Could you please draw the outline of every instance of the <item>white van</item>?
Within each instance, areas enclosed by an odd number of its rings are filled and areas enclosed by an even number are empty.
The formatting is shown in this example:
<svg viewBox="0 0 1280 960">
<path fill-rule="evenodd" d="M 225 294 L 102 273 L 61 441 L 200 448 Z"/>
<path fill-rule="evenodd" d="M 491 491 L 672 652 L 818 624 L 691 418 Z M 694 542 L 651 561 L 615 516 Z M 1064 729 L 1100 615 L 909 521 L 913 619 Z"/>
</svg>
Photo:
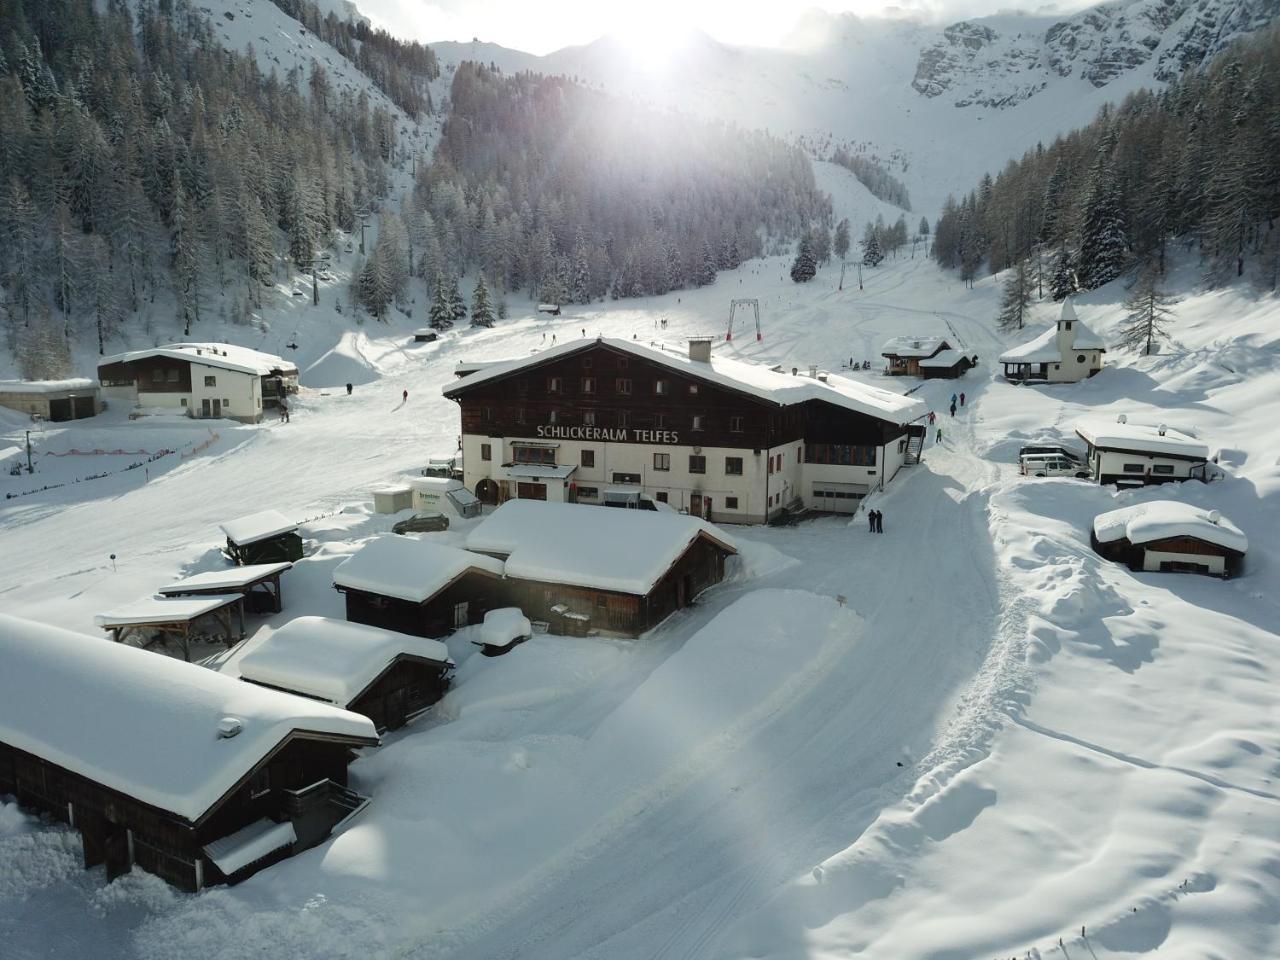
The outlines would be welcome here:
<svg viewBox="0 0 1280 960">
<path fill-rule="evenodd" d="M 1029 454 L 1020 457 L 1020 473 L 1025 476 L 1046 477 L 1058 477 L 1065 476 L 1081 478 L 1087 478 L 1088 474 L 1078 462 L 1061 454 Z"/>
</svg>

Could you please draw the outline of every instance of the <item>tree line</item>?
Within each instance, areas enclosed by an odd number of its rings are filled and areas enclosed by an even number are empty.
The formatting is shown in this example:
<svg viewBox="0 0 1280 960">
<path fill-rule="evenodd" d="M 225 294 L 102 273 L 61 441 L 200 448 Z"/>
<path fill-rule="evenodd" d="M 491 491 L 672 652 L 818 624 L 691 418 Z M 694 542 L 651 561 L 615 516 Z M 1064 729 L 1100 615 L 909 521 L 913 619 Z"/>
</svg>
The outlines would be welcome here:
<svg viewBox="0 0 1280 960">
<path fill-rule="evenodd" d="M 1104 107 L 1093 123 L 1013 160 L 995 177 L 985 176 L 977 188 L 961 199 L 950 198 L 936 224 L 933 251 L 941 266 L 957 269 L 969 283 L 985 265 L 992 273 L 1023 264 L 1027 285 L 1047 286 L 1056 300 L 1078 289 L 1094 289 L 1134 267 L 1162 274 L 1169 245 L 1177 240 L 1200 255 L 1205 283 L 1213 286 L 1250 273 L 1260 286 L 1274 290 L 1280 280 L 1280 162 L 1280 30 L 1272 29 L 1236 44 L 1218 56 L 1206 70 L 1188 73 L 1160 92 L 1138 91 L 1117 107 Z"/>
<path fill-rule="evenodd" d="M 894 176 L 882 165 L 864 154 L 851 151 L 842 146 L 836 146 L 830 157 L 831 162 L 848 169 L 875 197 L 909 212 L 911 208 L 909 192 L 905 184 Z"/>
<path fill-rule="evenodd" d="M 232 290 L 236 311 L 244 315 L 284 263 L 303 269 L 331 241 L 335 230 L 353 230 L 360 211 L 385 194 L 396 142 L 395 119 L 388 109 L 370 104 L 366 92 L 333 91 L 320 64 L 281 76 L 261 73 L 255 58 L 219 48 L 206 21 L 187 6 L 121 0 L 13 0 L 0 6 L 0 262 L 0 301 L 10 348 L 21 357 L 28 376 L 57 375 L 54 344 L 65 345 L 81 333 L 95 333 L 99 350 L 158 298 L 172 296 L 187 333 L 199 321 L 203 292 Z"/>
</svg>

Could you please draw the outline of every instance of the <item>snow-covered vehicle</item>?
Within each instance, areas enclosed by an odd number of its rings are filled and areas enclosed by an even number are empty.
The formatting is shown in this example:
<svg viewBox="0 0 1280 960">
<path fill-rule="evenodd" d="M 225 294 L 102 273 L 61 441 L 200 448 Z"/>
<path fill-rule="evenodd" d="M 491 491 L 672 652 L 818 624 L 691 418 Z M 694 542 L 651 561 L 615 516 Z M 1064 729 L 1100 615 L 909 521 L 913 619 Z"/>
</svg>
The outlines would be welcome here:
<svg viewBox="0 0 1280 960">
<path fill-rule="evenodd" d="M 481 625 L 479 639 L 472 640 L 473 644 L 480 647 L 482 655 L 492 657 L 502 655 L 531 638 L 533 632 L 530 620 L 525 616 L 520 608 L 508 607 L 492 610 L 487 612 Z"/>
<path fill-rule="evenodd" d="M 435 477 L 456 479 L 460 481 L 463 477 L 461 456 L 446 458 L 433 458 L 429 460 L 427 466 L 422 469 L 421 475 L 427 477 Z"/>
<path fill-rule="evenodd" d="M 1025 476 L 1046 477 L 1054 477 L 1069 476 L 1083 479 L 1088 477 L 1088 473 L 1083 464 L 1064 454 L 1029 454 L 1020 459 L 1020 473 Z"/>
<path fill-rule="evenodd" d="M 1063 456 L 1083 465 L 1085 458 L 1083 452 L 1062 444 L 1052 443 L 1034 443 L 1025 445 L 1020 448 L 1019 455 L 1020 459 L 1030 456 Z"/>
</svg>

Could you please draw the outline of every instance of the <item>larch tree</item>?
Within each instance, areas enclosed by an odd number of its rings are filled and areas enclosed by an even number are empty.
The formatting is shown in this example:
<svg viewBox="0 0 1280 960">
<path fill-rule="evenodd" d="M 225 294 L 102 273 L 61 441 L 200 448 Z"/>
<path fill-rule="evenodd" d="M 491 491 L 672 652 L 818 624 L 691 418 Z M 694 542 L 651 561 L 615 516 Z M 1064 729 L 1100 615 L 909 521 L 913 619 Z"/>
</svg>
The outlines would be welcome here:
<svg viewBox="0 0 1280 960">
<path fill-rule="evenodd" d="M 999 330 L 1006 331 L 1021 330 L 1025 325 L 1031 304 L 1034 298 L 1034 278 L 1026 260 L 1022 260 L 1010 269 L 1004 285 L 1000 309 L 997 319 Z"/>
<path fill-rule="evenodd" d="M 842 218 L 837 225 L 833 242 L 833 247 L 836 258 L 843 261 L 847 256 L 851 246 L 850 223 L 848 218 Z"/>
<path fill-rule="evenodd" d="M 1120 346 L 1139 350 L 1148 355 L 1152 353 L 1158 339 L 1167 335 L 1166 329 L 1173 319 L 1172 306 L 1178 303 L 1176 299 L 1163 293 L 1159 286 L 1160 276 L 1158 266 L 1154 263 L 1149 263 L 1144 266 L 1124 303 L 1125 315 L 1120 331 Z"/>
</svg>

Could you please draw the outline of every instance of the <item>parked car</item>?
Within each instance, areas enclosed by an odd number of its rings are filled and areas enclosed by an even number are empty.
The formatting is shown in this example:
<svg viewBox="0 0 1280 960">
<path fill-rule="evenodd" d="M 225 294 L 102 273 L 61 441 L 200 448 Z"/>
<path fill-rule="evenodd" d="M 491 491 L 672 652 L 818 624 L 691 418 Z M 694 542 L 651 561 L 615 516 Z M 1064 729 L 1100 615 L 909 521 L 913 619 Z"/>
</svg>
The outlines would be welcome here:
<svg viewBox="0 0 1280 960">
<path fill-rule="evenodd" d="M 1022 447 L 1019 452 L 1019 457 L 1054 455 L 1063 456 L 1082 464 L 1085 458 L 1083 453 L 1065 445 L 1049 443 L 1042 444 L 1029 444 Z"/>
<path fill-rule="evenodd" d="M 1046 477 L 1069 476 L 1084 479 L 1088 479 L 1088 473 L 1079 462 L 1065 455 L 1059 454 L 1033 454 L 1022 457 L 1020 461 L 1020 473 L 1025 476 Z"/>
<path fill-rule="evenodd" d="M 449 527 L 449 518 L 441 512 L 416 514 L 405 520 L 400 521 L 394 524 L 392 530 L 396 534 L 446 531 Z"/>
</svg>

